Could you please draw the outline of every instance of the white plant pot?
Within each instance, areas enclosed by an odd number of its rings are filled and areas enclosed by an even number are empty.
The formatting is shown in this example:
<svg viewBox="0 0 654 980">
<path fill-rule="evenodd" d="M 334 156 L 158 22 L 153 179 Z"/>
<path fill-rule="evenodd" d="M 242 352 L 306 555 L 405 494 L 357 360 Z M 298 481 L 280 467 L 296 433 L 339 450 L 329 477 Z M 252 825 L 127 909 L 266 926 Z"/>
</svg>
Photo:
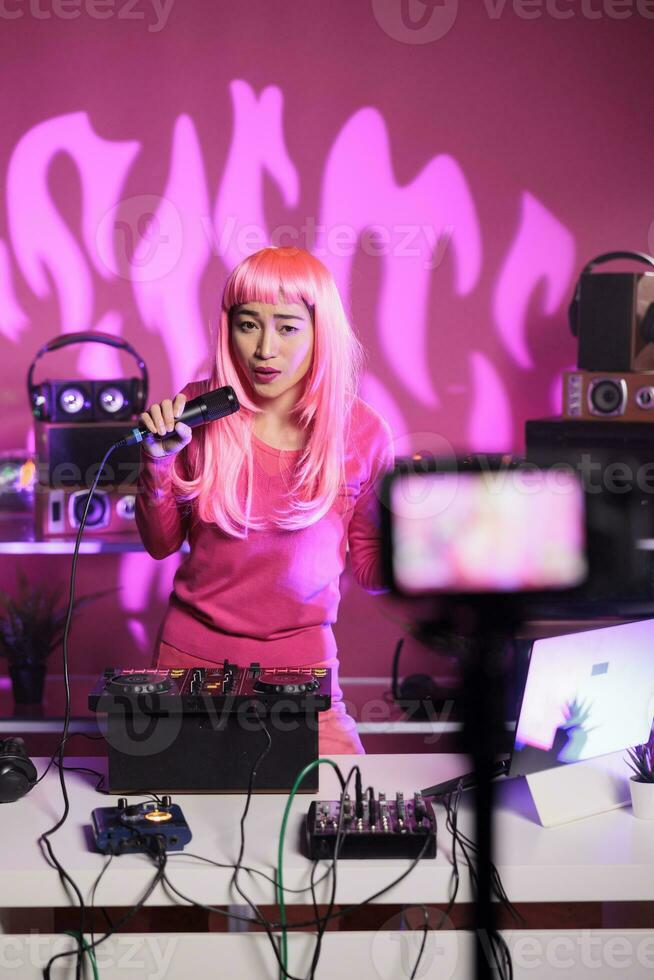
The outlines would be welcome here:
<svg viewBox="0 0 654 980">
<path fill-rule="evenodd" d="M 638 781 L 635 776 L 630 776 L 630 783 L 633 816 L 644 819 L 654 820 L 654 783 Z"/>
</svg>

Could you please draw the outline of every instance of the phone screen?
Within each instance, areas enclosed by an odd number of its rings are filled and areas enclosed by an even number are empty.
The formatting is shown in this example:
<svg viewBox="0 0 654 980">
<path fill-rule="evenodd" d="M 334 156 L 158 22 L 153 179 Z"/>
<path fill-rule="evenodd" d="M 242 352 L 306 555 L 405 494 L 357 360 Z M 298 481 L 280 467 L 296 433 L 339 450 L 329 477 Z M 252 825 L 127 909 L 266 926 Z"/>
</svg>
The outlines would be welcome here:
<svg viewBox="0 0 654 980">
<path fill-rule="evenodd" d="M 584 493 L 577 475 L 569 470 L 538 470 L 534 467 L 475 472 L 448 472 L 400 473 L 391 480 L 389 500 L 392 524 L 393 576 L 401 592 L 417 595 L 437 592 L 480 593 L 532 591 L 575 587 L 584 581 L 587 574 Z"/>
</svg>

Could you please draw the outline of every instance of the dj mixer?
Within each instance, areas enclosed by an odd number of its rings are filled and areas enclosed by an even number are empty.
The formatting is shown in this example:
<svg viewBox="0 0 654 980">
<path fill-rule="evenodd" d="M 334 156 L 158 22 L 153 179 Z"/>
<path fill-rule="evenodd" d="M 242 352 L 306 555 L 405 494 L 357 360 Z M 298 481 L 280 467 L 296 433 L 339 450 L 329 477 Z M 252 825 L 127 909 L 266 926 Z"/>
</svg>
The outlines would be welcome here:
<svg viewBox="0 0 654 980">
<path fill-rule="evenodd" d="M 226 660 L 215 667 L 169 668 L 150 670 L 127 668 L 107 668 L 89 695 L 89 708 L 107 719 L 100 727 L 106 732 L 109 788 L 111 792 L 240 792 L 248 789 L 252 768 L 270 739 L 270 748 L 257 771 L 253 792 L 288 792 L 299 770 L 318 756 L 318 713 L 330 708 L 331 674 L 329 668 L 263 668 L 255 662 L 244 668 Z M 303 783 L 302 792 L 317 790 L 317 769 Z"/>
</svg>

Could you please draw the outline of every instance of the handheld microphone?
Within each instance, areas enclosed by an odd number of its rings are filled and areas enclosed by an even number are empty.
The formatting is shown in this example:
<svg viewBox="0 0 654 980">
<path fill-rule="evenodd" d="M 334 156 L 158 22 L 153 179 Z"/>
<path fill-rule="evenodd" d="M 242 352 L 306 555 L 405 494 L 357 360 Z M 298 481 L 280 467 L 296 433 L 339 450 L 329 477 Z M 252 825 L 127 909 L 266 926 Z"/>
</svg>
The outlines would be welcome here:
<svg viewBox="0 0 654 980">
<path fill-rule="evenodd" d="M 181 415 L 174 421 L 184 423 L 190 427 L 194 427 L 220 419 L 237 411 L 241 407 L 232 386 L 225 386 L 200 395 L 186 403 Z M 116 449 L 141 443 L 145 437 L 154 435 L 149 429 L 141 425 L 132 429 L 129 434 L 115 444 Z"/>
</svg>

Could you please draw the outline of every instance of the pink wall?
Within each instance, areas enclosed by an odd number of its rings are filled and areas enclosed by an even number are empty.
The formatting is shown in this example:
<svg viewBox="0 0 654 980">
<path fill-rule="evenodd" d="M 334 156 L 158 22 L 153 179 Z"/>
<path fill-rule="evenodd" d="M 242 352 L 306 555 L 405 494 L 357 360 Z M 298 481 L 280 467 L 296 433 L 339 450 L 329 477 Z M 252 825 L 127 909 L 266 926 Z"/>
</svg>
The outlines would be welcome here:
<svg viewBox="0 0 654 980">
<path fill-rule="evenodd" d="M 362 393 L 391 421 L 400 451 L 446 445 L 479 450 L 520 449 L 524 420 L 555 411 L 560 369 L 575 362 L 575 347 L 565 323 L 565 310 L 577 271 L 592 254 L 617 246 L 654 251 L 650 69 L 654 3 L 604 0 L 568 2 L 373 0 L 369 3 L 263 0 L 242 4 L 142 0 L 100 5 L 87 0 L 8 0 L 0 6 L 3 88 L 0 219 L 0 377 L 5 423 L 1 449 L 26 445 L 30 423 L 23 378 L 36 348 L 58 332 L 97 328 L 122 335 L 147 357 L 156 400 L 205 370 L 207 339 L 226 271 L 243 255 L 270 240 L 312 246 L 334 272 L 370 357 Z M 74 634 L 74 668 L 93 672 L 105 664 L 145 656 L 163 609 L 176 558 L 159 565 L 144 556 L 81 560 L 80 591 L 91 591 L 100 579 L 123 586 L 123 613 L 109 599 L 96 609 L 108 628 L 98 632 L 96 616 L 85 612 Z M 389 601 L 367 596 L 346 580 L 338 635 L 345 673 L 385 674 L 398 628 L 388 627 Z M 51 358 L 47 372 L 111 376 L 119 364 L 101 348 L 74 348 Z M 66 578 L 67 559 L 22 558 L 29 575 Z M 14 582 L 13 561 L 6 559 L 0 585 Z"/>
</svg>

